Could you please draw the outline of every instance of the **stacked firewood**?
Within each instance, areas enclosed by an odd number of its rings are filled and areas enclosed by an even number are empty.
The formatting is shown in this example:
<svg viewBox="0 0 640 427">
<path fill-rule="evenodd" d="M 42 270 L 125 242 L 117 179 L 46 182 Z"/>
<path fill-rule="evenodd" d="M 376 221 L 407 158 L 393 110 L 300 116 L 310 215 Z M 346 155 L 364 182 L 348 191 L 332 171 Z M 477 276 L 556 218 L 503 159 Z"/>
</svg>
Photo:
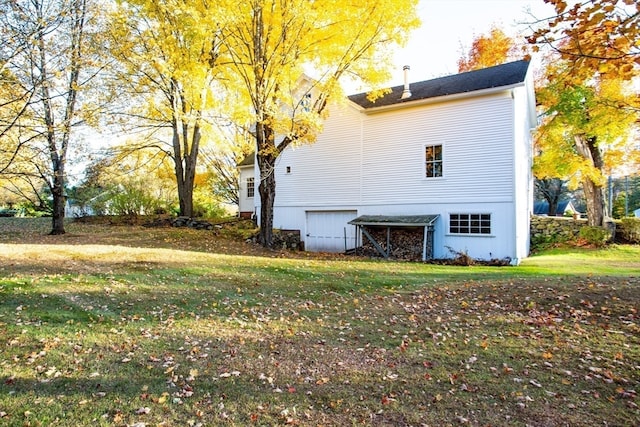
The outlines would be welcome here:
<svg viewBox="0 0 640 427">
<path fill-rule="evenodd" d="M 389 259 L 399 260 L 416 261 L 422 261 L 424 229 L 423 227 L 413 227 L 391 228 L 389 242 L 390 250 L 387 249 L 387 227 L 366 227 L 367 232 L 375 239 L 378 244 L 385 252 L 389 252 Z M 382 257 L 371 242 L 363 235 L 362 247 L 358 251 L 359 254 L 372 257 Z"/>
</svg>

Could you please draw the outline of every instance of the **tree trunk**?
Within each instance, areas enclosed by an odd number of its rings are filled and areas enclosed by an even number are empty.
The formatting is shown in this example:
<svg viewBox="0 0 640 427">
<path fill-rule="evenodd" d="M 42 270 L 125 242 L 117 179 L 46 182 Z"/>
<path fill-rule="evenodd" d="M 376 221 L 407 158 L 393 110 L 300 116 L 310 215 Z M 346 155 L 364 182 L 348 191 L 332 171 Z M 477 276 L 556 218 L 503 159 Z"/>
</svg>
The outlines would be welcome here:
<svg viewBox="0 0 640 427">
<path fill-rule="evenodd" d="M 604 226 L 604 219 L 605 217 L 604 212 L 605 200 L 603 187 L 598 185 L 588 178 L 583 181 L 583 189 L 585 197 L 587 210 L 588 225 L 593 226 Z"/>
<path fill-rule="evenodd" d="M 193 207 L 193 192 L 189 190 L 187 182 L 183 182 L 178 184 L 178 188 L 179 206 L 180 210 L 179 215 L 190 218 L 194 216 Z"/>
<path fill-rule="evenodd" d="M 550 196 L 547 200 L 549 204 L 549 208 L 548 215 L 551 216 L 556 216 L 557 214 L 558 205 L 559 201 L 559 197 L 557 194 L 554 196 Z"/>
<path fill-rule="evenodd" d="M 260 218 L 260 228 L 258 238 L 258 242 L 264 247 L 271 248 L 273 244 L 273 228 L 274 206 L 276 191 L 275 168 L 277 158 L 279 153 L 275 143 L 273 130 L 262 123 L 258 123 L 256 127 L 256 137 L 257 153 L 256 158 L 258 163 L 260 178 L 258 189 L 261 201 Z"/>
<path fill-rule="evenodd" d="M 587 208 L 587 213 L 588 225 L 593 226 L 604 226 L 605 210 L 605 199 L 602 186 L 589 177 L 586 177 L 583 181 L 583 187 Z M 576 135 L 574 138 L 577 152 L 588 161 L 592 164 L 594 168 L 601 172 L 603 171 L 604 163 L 599 147 L 597 145 L 597 138 L 584 135 Z"/>
<path fill-rule="evenodd" d="M 271 248 L 273 244 L 273 222 L 274 212 L 273 212 L 276 190 L 276 182 L 273 170 L 275 166 L 275 162 L 272 163 L 266 159 L 259 160 L 258 162 L 260 169 L 260 182 L 258 189 L 261 198 L 260 221 L 260 229 L 258 237 L 258 242 L 263 246 L 267 248 Z"/>
<path fill-rule="evenodd" d="M 195 120 L 191 137 L 189 141 L 189 133 L 190 123 L 185 120 L 187 104 L 183 96 L 179 82 L 172 79 L 171 84 L 171 98 L 173 113 L 172 123 L 173 133 L 172 145 L 173 147 L 173 156 L 179 201 L 180 215 L 187 217 L 193 217 L 194 213 L 193 206 L 193 195 L 195 180 L 197 160 L 199 149 L 199 144 L 201 137 L 199 118 Z"/>
<path fill-rule="evenodd" d="M 175 158 L 176 166 L 176 172 L 178 195 L 181 216 L 190 217 L 194 217 L 193 202 L 193 196 L 196 166 L 195 161 L 191 161 L 189 156 L 186 155 L 182 158 Z M 195 148 L 191 147 L 193 151 Z"/>
<path fill-rule="evenodd" d="M 183 186 L 184 186 L 183 201 L 185 209 L 185 216 L 194 217 L 193 195 L 195 183 L 197 160 L 199 149 L 199 144 L 201 137 L 200 127 L 198 121 L 195 122 L 192 135 L 191 146 L 189 152 L 185 152 L 184 158 L 185 164 L 185 171 Z"/>
<path fill-rule="evenodd" d="M 64 192 L 64 168 L 58 168 L 58 170 L 54 171 L 54 181 L 51 189 L 52 193 L 53 201 L 52 226 L 51 235 L 61 235 L 66 233 L 64 226 L 65 212 L 65 206 L 66 200 Z"/>
</svg>

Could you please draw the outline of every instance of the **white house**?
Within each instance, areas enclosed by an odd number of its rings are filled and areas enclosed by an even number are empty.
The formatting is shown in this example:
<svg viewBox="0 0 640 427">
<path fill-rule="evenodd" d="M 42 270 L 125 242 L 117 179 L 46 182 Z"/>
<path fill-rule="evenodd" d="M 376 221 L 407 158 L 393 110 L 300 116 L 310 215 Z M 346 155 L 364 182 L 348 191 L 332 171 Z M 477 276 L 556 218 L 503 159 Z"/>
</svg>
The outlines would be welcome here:
<svg viewBox="0 0 640 427">
<path fill-rule="evenodd" d="M 238 199 L 239 216 L 242 218 L 252 218 L 256 214 L 254 198 L 257 200 L 257 186 L 255 186 L 255 178 L 257 171 L 254 170 L 255 154 L 247 157 L 238 165 L 239 175 L 239 183 L 238 188 L 239 192 Z"/>
<path fill-rule="evenodd" d="M 277 187 L 274 209 L 274 228 L 300 230 L 306 250 L 343 252 L 369 241 L 371 228 L 387 231 L 387 241 L 378 241 L 377 248 L 383 254 L 390 251 L 389 230 L 407 227 L 423 229 L 424 246 L 423 258 L 450 258 L 457 252 L 479 259 L 509 258 L 515 264 L 529 253 L 529 222 L 533 207 L 532 151 L 531 132 L 536 125 L 535 104 L 532 78 L 528 61 L 518 61 L 490 68 L 394 87 L 389 94 L 371 103 L 364 94 L 351 95 L 345 104 L 334 106 L 315 144 L 287 148 L 281 155 L 275 171 Z M 257 187 L 259 174 L 255 165 L 246 164 L 241 169 L 241 212 L 260 212 L 260 203 Z"/>
</svg>

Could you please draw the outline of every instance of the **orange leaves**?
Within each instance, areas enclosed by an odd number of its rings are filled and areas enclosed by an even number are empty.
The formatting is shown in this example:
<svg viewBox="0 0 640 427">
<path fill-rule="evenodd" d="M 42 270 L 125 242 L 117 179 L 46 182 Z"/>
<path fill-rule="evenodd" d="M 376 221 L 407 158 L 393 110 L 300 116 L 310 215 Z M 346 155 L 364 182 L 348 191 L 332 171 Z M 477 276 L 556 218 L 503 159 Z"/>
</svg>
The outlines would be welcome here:
<svg viewBox="0 0 640 427">
<path fill-rule="evenodd" d="M 488 35 L 481 35 L 476 37 L 473 42 L 468 54 L 462 57 L 458 61 L 458 71 L 463 72 L 470 71 L 502 64 L 515 56 L 516 48 L 514 40 L 506 35 L 500 28 L 493 27 Z"/>
<path fill-rule="evenodd" d="M 584 2 L 576 2 L 572 8 L 567 11 L 567 3 L 562 0 L 546 0 L 555 7 L 556 15 L 546 21 L 547 26 L 537 30 L 528 39 L 529 43 L 548 44 L 565 59 L 573 62 L 573 74 L 589 74 L 598 70 L 603 62 L 610 64 L 616 69 L 625 69 L 618 77 L 630 81 L 640 70 L 635 62 L 640 55 L 640 18 L 637 3 L 632 0 L 625 0 L 623 6 L 616 0 L 603 0 Z"/>
<path fill-rule="evenodd" d="M 323 377 L 319 379 L 314 383 L 317 385 L 323 385 L 328 383 L 329 382 L 329 378 L 327 377 Z"/>
<path fill-rule="evenodd" d="M 384 405 L 387 405 L 395 401 L 394 395 L 389 396 L 387 395 L 383 395 L 381 399 L 381 403 Z"/>
</svg>

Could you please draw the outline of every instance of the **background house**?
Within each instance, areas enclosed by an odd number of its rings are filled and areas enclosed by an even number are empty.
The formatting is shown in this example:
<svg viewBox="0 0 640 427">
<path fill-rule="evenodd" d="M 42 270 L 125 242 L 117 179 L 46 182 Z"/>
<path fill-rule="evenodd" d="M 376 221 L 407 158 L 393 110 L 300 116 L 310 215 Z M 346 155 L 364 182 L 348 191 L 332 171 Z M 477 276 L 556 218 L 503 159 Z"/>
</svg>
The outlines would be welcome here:
<svg viewBox="0 0 640 427">
<path fill-rule="evenodd" d="M 570 216 L 576 213 L 580 213 L 578 211 L 570 200 L 563 200 L 558 202 L 556 212 L 552 214 L 549 213 L 549 203 L 545 201 L 536 201 L 534 204 L 534 214 L 537 215 L 560 216 Z"/>
<path fill-rule="evenodd" d="M 255 207 L 254 196 L 257 191 L 255 176 L 258 176 L 254 170 L 255 154 L 254 152 L 246 157 L 243 161 L 238 164 L 239 176 L 239 181 L 238 185 L 239 193 L 238 201 L 239 205 L 239 216 L 242 218 L 252 218 L 255 213 Z"/>
<path fill-rule="evenodd" d="M 462 252 L 476 259 L 510 258 L 514 263 L 529 253 L 529 219 L 533 209 L 531 132 L 536 123 L 534 92 L 528 61 L 518 61 L 491 68 L 395 87 L 388 94 L 374 102 L 368 100 L 366 94 L 353 95 L 344 103 L 333 105 L 323 131 L 314 144 L 290 147 L 282 153 L 275 171 L 277 188 L 274 210 L 274 228 L 299 229 L 307 250 L 343 252 L 370 240 L 362 231 L 378 229 L 378 245 L 384 253 L 401 243 L 393 242 L 391 228 L 410 228 L 419 231 L 423 258 L 446 258 Z M 248 166 L 246 174 L 241 170 L 241 190 L 248 199 L 251 173 Z M 253 192 L 254 212 L 260 208 L 259 194 Z M 254 166 L 253 177 L 260 176 Z"/>
</svg>

